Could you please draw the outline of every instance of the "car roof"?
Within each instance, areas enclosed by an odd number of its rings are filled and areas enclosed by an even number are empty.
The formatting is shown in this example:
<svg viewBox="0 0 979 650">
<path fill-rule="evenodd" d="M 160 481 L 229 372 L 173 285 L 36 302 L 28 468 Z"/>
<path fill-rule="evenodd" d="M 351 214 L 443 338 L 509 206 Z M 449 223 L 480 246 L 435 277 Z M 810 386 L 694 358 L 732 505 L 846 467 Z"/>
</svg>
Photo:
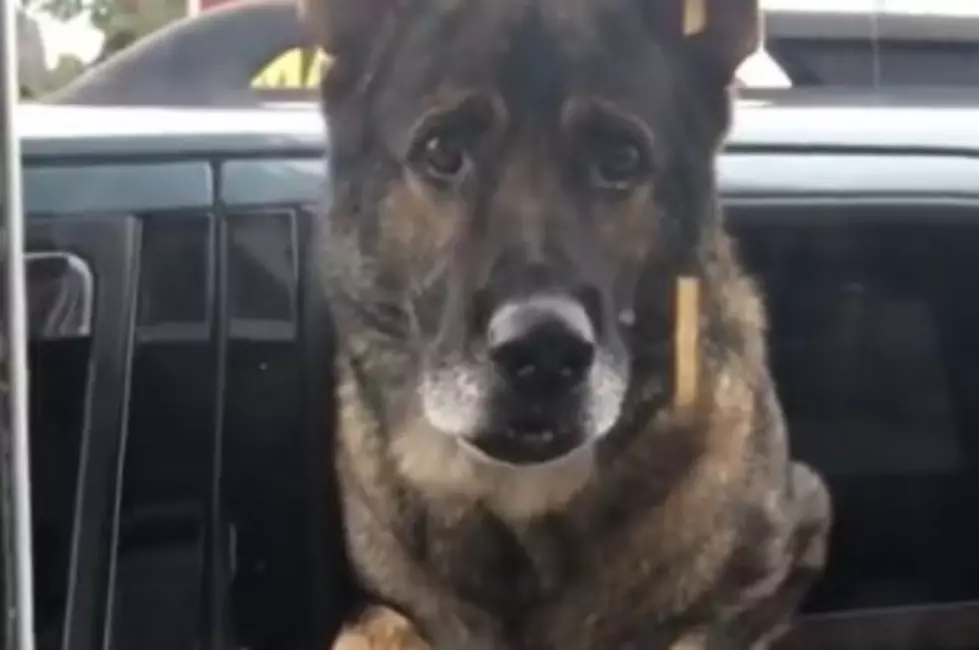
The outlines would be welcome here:
<svg viewBox="0 0 979 650">
<path fill-rule="evenodd" d="M 262 155 L 321 150 L 326 140 L 321 112 L 312 102 L 241 108 L 182 108 L 104 107 L 22 104 L 18 116 L 25 156 L 158 155 L 209 155 L 246 154 Z M 777 148 L 979 151 L 979 93 L 911 94 L 890 97 L 879 92 L 872 94 L 813 93 L 758 95 L 738 100 L 728 147 L 736 149 Z"/>
</svg>

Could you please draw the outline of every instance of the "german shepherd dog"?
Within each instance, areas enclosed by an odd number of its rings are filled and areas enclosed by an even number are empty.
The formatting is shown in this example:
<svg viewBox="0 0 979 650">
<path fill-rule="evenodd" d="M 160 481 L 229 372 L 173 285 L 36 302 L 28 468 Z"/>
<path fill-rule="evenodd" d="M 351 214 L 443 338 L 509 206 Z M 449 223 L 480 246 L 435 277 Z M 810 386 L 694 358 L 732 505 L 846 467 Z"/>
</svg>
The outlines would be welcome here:
<svg viewBox="0 0 979 650">
<path fill-rule="evenodd" d="M 765 648 L 782 633 L 825 561 L 831 514 L 829 495 L 817 474 L 790 459 L 785 423 L 766 361 L 764 308 L 724 229 L 715 191 L 714 160 L 729 126 L 734 71 L 760 42 L 758 0 L 303 0 L 303 16 L 333 60 L 321 85 L 329 137 L 330 208 L 322 224 L 324 283 L 339 336 L 337 468 L 350 563 L 369 604 L 336 640 L 336 648 L 431 647 L 440 650 L 601 650 L 675 648 Z"/>
</svg>

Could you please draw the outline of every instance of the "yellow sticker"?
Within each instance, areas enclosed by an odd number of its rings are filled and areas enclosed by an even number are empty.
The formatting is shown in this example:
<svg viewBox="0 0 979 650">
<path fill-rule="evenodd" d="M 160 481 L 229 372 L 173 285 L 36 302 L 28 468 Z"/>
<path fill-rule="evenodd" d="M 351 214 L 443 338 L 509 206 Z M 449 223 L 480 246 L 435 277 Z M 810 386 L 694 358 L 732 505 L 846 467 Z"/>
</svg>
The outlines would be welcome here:
<svg viewBox="0 0 979 650">
<path fill-rule="evenodd" d="M 279 55 L 260 70 L 250 82 L 250 88 L 257 90 L 315 90 L 319 85 L 322 78 L 324 67 L 329 65 L 332 58 L 321 50 L 317 49 L 315 55 L 306 57 L 306 52 L 300 48 L 294 48 Z"/>
<path fill-rule="evenodd" d="M 707 0 L 683 0 L 683 32 L 684 36 L 689 36 L 697 34 L 701 32 L 706 28 L 707 22 L 707 8 L 706 4 Z"/>
<path fill-rule="evenodd" d="M 694 277 L 679 277 L 676 282 L 676 307 L 674 337 L 674 403 L 676 407 L 685 408 L 693 405 L 697 397 L 700 360 L 699 356 L 700 332 L 700 281 Z"/>
</svg>

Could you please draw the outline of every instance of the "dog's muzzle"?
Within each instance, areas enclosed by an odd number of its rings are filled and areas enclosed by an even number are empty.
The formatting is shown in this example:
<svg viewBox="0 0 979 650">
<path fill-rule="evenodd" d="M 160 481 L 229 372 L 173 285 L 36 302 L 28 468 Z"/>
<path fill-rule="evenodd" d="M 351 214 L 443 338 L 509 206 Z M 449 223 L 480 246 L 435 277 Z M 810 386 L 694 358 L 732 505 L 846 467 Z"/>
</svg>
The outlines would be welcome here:
<svg viewBox="0 0 979 650">
<path fill-rule="evenodd" d="M 589 436 L 585 422 L 585 406 L 588 400 L 589 382 L 596 361 L 597 345 L 595 328 L 584 306 L 575 299 L 559 295 L 540 295 L 504 303 L 490 315 L 485 335 L 486 347 L 495 377 L 492 402 L 489 413 L 489 426 L 472 443 L 484 453 L 496 460 L 513 464 L 536 464 L 557 459 L 583 445 Z"/>
<path fill-rule="evenodd" d="M 480 334 L 484 355 L 471 361 L 432 367 L 424 375 L 421 390 L 423 411 L 429 423 L 491 461 L 511 465 L 538 465 L 562 458 L 607 434 L 618 420 L 628 380 L 628 360 L 615 345 L 603 339 L 597 319 L 583 302 L 571 294 L 540 293 L 502 302 L 488 314 Z"/>
</svg>

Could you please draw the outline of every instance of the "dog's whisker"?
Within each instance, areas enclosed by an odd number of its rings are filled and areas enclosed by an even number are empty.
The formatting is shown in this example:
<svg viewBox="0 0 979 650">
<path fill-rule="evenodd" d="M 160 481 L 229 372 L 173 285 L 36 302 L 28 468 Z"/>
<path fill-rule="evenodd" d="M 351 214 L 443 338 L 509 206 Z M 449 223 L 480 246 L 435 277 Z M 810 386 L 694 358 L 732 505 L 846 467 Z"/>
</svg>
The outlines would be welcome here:
<svg viewBox="0 0 979 650">
<path fill-rule="evenodd" d="M 416 338 L 421 336 L 422 332 L 422 328 L 416 307 L 414 301 L 407 299 L 402 302 L 402 310 L 406 315 L 408 322 L 408 330 L 412 336 Z"/>
<path fill-rule="evenodd" d="M 446 258 L 441 259 L 436 259 L 431 269 L 419 281 L 412 286 L 414 296 L 421 296 L 428 292 L 447 276 L 450 265 L 450 260 Z"/>
</svg>

